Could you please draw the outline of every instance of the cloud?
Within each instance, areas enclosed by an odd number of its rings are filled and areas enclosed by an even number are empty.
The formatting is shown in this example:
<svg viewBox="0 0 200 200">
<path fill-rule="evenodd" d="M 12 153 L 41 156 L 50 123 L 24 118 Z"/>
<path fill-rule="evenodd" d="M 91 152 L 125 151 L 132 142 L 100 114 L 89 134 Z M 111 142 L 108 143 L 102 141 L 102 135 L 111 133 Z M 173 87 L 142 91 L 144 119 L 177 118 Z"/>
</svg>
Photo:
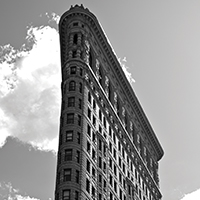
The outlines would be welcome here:
<svg viewBox="0 0 200 200">
<path fill-rule="evenodd" d="M 26 196 L 24 196 L 19 193 L 19 189 L 15 189 L 10 182 L 6 183 L 4 182 L 0 182 L 0 198 L 6 200 L 39 200 L 39 199 L 32 197 L 24 195 Z"/>
<path fill-rule="evenodd" d="M 200 198 L 200 189 L 197 190 L 189 194 L 187 194 L 181 199 L 179 200 L 199 200 Z"/>
<path fill-rule="evenodd" d="M 135 84 L 135 80 L 132 76 L 132 74 L 128 71 L 129 67 L 126 65 L 127 61 L 125 56 L 121 61 L 121 58 L 118 58 L 118 60 L 126 76 L 126 77 L 131 85 L 132 87 L 134 82 Z"/>
<path fill-rule="evenodd" d="M 10 44 L 0 47 L 0 127 L 0 146 L 4 145 L 7 136 L 11 136 L 16 137 L 22 141 L 31 143 L 34 146 L 43 150 L 52 150 L 57 151 L 58 132 L 60 101 L 61 97 L 60 90 L 61 74 L 60 70 L 59 37 L 56 29 L 49 26 L 34 27 L 30 26 L 27 31 L 26 43 L 22 45 L 21 50 L 15 50 Z M 53 13 L 51 21 L 58 21 L 59 17 Z"/>
</svg>

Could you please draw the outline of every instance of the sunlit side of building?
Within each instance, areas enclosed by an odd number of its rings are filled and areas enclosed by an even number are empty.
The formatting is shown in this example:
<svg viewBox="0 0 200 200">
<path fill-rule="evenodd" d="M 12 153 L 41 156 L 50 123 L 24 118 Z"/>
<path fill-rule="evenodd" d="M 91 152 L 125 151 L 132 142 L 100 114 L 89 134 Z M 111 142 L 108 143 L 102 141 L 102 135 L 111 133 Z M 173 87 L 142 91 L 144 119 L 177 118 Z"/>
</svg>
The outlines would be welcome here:
<svg viewBox="0 0 200 200">
<path fill-rule="evenodd" d="M 159 188 L 158 165 L 158 161 L 163 157 L 163 150 L 137 98 L 124 73 L 117 58 L 96 17 L 87 9 L 82 6 L 76 5 L 62 15 L 59 25 L 61 56 L 62 80 L 61 86 L 62 94 L 62 104 L 61 111 L 56 183 L 55 198 L 57 200 L 160 200 L 162 196 Z"/>
</svg>

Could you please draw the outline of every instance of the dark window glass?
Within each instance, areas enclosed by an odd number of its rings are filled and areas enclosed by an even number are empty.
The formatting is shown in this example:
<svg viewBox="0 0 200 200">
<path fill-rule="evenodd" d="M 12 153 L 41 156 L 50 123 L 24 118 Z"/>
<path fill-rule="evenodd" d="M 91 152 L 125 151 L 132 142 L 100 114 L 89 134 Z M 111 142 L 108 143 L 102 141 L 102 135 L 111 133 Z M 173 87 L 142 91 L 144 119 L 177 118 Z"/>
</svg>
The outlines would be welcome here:
<svg viewBox="0 0 200 200">
<path fill-rule="evenodd" d="M 67 124 L 74 124 L 74 113 L 70 113 L 68 114 L 67 115 Z"/>
<path fill-rule="evenodd" d="M 65 161 L 71 161 L 72 159 L 72 149 L 66 149 L 65 152 Z"/>
<path fill-rule="evenodd" d="M 82 93 L 82 83 L 79 83 L 79 92 Z"/>
<path fill-rule="evenodd" d="M 77 152 L 76 157 L 77 163 L 80 163 L 80 151 L 77 150 L 76 154 Z"/>
<path fill-rule="evenodd" d="M 79 109 L 82 109 L 82 101 L 83 100 L 79 99 L 79 105 L 78 103 Z"/>
<path fill-rule="evenodd" d="M 68 107 L 75 107 L 75 97 L 69 97 L 68 100 Z"/>
<path fill-rule="evenodd" d="M 69 91 L 75 91 L 76 89 L 76 82 L 74 81 L 70 81 L 69 84 Z"/>
<path fill-rule="evenodd" d="M 81 126 L 81 115 L 78 115 L 78 125 Z"/>
<path fill-rule="evenodd" d="M 80 76 L 84 75 L 83 74 L 83 70 L 84 69 L 80 68 Z"/>
<path fill-rule="evenodd" d="M 86 190 L 89 194 L 90 192 L 90 182 L 86 177 Z"/>
<path fill-rule="evenodd" d="M 71 169 L 67 168 L 69 169 L 64 169 L 64 182 L 67 181 L 71 181 Z"/>
<path fill-rule="evenodd" d="M 76 34 L 74 34 L 73 43 L 76 44 L 77 44 L 78 39 L 78 35 Z"/>
<path fill-rule="evenodd" d="M 92 93 L 88 92 L 88 100 L 91 104 L 91 94 Z"/>
<path fill-rule="evenodd" d="M 70 200 L 70 195 L 71 191 L 69 189 L 67 190 L 63 190 L 62 199 L 63 200 Z"/>
<path fill-rule="evenodd" d="M 80 132 L 77 132 L 77 143 L 80 144 L 81 140 L 81 136 Z"/>
<path fill-rule="evenodd" d="M 66 132 L 66 142 L 73 141 L 73 131 L 71 130 L 67 131 Z"/>
<path fill-rule="evenodd" d="M 80 171 L 76 170 L 76 174 L 75 177 L 76 183 L 79 183 L 79 172 Z"/>
<path fill-rule="evenodd" d="M 75 191 L 75 200 L 79 200 L 79 192 L 77 191 Z"/>
<path fill-rule="evenodd" d="M 70 73 L 71 75 L 76 74 L 76 66 L 72 66 L 70 69 Z"/>
</svg>

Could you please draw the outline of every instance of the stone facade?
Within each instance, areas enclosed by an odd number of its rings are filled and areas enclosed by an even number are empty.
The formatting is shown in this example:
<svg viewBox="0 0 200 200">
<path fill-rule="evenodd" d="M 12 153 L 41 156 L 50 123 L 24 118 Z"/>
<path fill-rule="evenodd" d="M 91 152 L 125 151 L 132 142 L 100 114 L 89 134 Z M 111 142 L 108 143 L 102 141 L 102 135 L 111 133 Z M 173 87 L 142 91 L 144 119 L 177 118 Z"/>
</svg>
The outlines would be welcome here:
<svg viewBox="0 0 200 200">
<path fill-rule="evenodd" d="M 132 200 L 136 199 L 147 200 L 160 200 L 162 196 L 159 189 L 158 162 L 164 154 L 161 146 L 143 111 L 141 106 L 124 74 L 120 65 L 106 37 L 95 16 L 87 9 L 82 6 L 76 5 L 61 16 L 59 26 L 61 53 L 62 81 L 62 102 L 60 126 L 58 156 L 55 200 L 92 200 L 96 199 L 101 200 Z"/>
</svg>

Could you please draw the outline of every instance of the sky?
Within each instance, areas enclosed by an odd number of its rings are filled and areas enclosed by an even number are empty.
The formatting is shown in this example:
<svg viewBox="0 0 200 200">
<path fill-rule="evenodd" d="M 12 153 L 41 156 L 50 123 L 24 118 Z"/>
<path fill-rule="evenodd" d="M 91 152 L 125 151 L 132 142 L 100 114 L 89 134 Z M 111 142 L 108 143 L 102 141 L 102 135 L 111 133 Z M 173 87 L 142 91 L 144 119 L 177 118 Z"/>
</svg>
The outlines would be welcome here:
<svg viewBox="0 0 200 200">
<path fill-rule="evenodd" d="M 200 114 L 200 93 L 199 89 L 200 83 L 200 0 L 169 0 L 165 1 L 155 0 L 148 1 L 128 0 L 123 1 L 117 0 L 98 1 L 92 0 L 75 1 L 69 0 L 0 0 L 0 7 L 0 122 L 0 200 L 48 200 L 54 197 L 56 165 L 56 156 L 58 144 L 60 105 L 60 84 L 61 80 L 59 39 L 57 25 L 60 16 L 69 9 L 71 5 L 82 4 L 95 14 L 107 36 L 118 58 L 132 79 L 132 86 L 164 150 L 165 154 L 159 162 L 160 188 L 163 195 L 162 200 L 200 200 L 200 160 L 199 156 L 200 148 L 200 128 L 199 124 Z"/>
</svg>

